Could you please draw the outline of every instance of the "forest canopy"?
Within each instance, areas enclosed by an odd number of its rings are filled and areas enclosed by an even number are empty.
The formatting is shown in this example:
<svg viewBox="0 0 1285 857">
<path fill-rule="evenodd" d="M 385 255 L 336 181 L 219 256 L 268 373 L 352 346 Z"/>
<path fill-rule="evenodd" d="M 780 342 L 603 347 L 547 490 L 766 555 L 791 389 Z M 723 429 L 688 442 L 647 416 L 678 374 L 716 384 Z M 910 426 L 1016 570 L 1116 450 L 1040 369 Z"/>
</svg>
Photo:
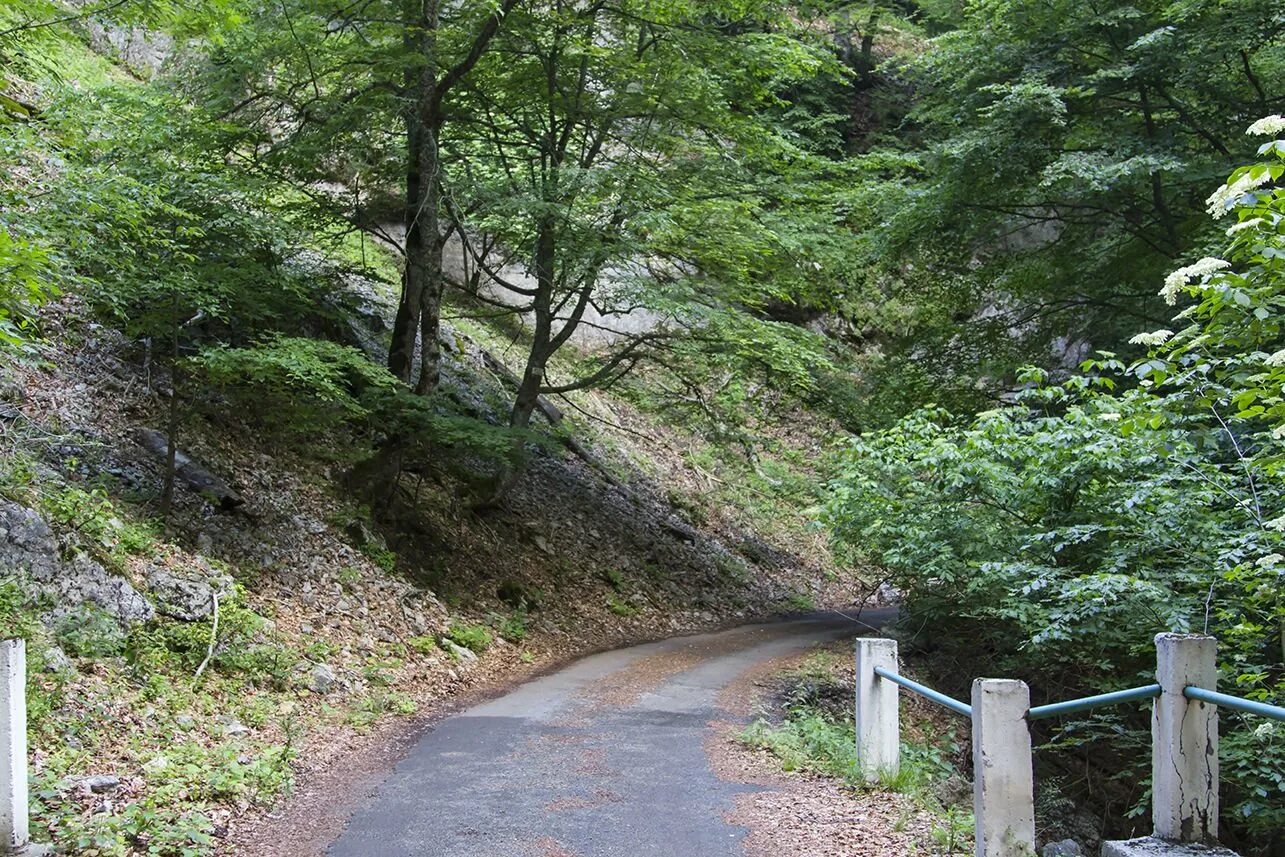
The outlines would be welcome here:
<svg viewBox="0 0 1285 857">
<path fill-rule="evenodd" d="M 45 308 L 59 299 L 122 332 L 146 363 L 166 371 L 171 448 L 184 410 L 212 400 L 249 413 L 262 406 L 260 429 L 279 438 L 343 437 L 352 471 L 420 474 L 461 460 L 485 462 L 488 478 L 470 486 L 475 510 L 495 505 L 534 451 L 559 443 L 588 458 L 554 401 L 577 391 L 646 385 L 646 396 L 760 467 L 744 425 L 790 409 L 835 427 L 821 516 L 841 556 L 890 576 L 937 647 L 965 641 L 990 665 L 1069 694 L 1127 687 L 1148 672 L 1150 637 L 1159 630 L 1209 630 L 1222 640 L 1221 681 L 1245 697 L 1285 700 L 1285 332 L 1285 12 L 1278 0 L 1077 1 L 823 0 L 211 0 L 0 0 L 0 351 L 6 360 L 39 360 Z M 1246 850 L 1280 847 L 1285 823 L 1285 732 L 1229 716 L 1225 755 L 1227 836 Z M 507 385 L 500 413 L 477 402 L 449 374 L 455 318 L 495 325 L 511 345 L 487 364 Z M 1088 718 L 1049 738 L 1072 755 L 1111 730 L 1138 738 L 1146 724 Z M 392 308 L 386 331 L 352 324 L 372 295 Z M 1115 781 L 1138 772 L 1130 761 L 1105 762 Z"/>
</svg>

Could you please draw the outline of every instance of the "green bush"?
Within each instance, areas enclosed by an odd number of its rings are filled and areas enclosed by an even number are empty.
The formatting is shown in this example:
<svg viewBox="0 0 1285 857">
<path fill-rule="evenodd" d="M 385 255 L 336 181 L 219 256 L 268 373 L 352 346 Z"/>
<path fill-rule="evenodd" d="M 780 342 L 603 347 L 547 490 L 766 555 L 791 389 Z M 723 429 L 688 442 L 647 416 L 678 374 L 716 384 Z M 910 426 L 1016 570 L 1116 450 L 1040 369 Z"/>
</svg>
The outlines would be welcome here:
<svg viewBox="0 0 1285 857">
<path fill-rule="evenodd" d="M 625 599 L 609 593 L 606 597 L 606 604 L 609 610 L 614 614 L 621 617 L 631 617 L 637 615 L 639 611 L 636 606 Z"/>
<path fill-rule="evenodd" d="M 127 636 L 115 618 L 95 606 L 86 604 L 75 608 L 57 621 L 54 631 L 57 642 L 69 655 L 90 659 L 116 657 L 126 650 Z"/>
<path fill-rule="evenodd" d="M 435 638 L 431 636 L 417 636 L 409 639 L 407 643 L 411 650 L 421 655 L 426 656 L 440 650 Z"/>
<path fill-rule="evenodd" d="M 528 624 L 528 616 L 525 610 L 520 609 L 507 616 L 501 616 L 497 615 L 493 617 L 493 624 L 500 637 L 512 643 L 518 643 L 524 640 L 529 634 Z"/>
<path fill-rule="evenodd" d="M 457 645 L 474 652 L 480 654 L 490 647 L 494 639 L 489 629 L 485 625 L 475 624 L 452 623 L 446 632 L 445 636 Z"/>
<path fill-rule="evenodd" d="M 233 401 L 241 403 L 272 427 L 295 436 L 327 431 L 339 425 L 363 422 L 371 417 L 382 402 L 396 388 L 396 380 L 357 349 L 319 340 L 283 336 L 269 339 L 253 347 L 208 349 L 192 361 L 210 382 L 223 389 Z"/>
<path fill-rule="evenodd" d="M 32 317 L 37 307 L 56 292 L 50 282 L 49 253 L 42 248 L 12 235 L 0 218 L 0 347 L 18 346 L 30 339 L 32 334 Z"/>
<path fill-rule="evenodd" d="M 34 498 L 37 506 L 53 520 L 78 533 L 86 547 L 107 564 L 120 571 L 127 556 L 149 553 L 155 546 L 155 533 L 148 525 L 134 522 L 112 501 L 104 489 L 97 487 L 88 490 L 69 484 L 59 484 L 44 490 L 36 490 Z"/>
<path fill-rule="evenodd" d="M 1024 677 L 1036 690 L 1071 696 L 1150 682 L 1154 673 L 1153 635 L 1162 631 L 1209 631 L 1220 639 L 1221 685 L 1232 693 L 1278 703 L 1285 699 L 1285 468 L 1285 212 L 1285 190 L 1269 186 L 1285 173 L 1285 143 L 1273 142 L 1261 149 L 1269 161 L 1236 171 L 1208 202 L 1215 216 L 1235 215 L 1225 258 L 1201 260 L 1170 275 L 1162 293 L 1171 303 L 1187 294 L 1195 301 L 1175 318 L 1175 328 L 1137 336 L 1151 353 L 1128 367 L 1110 354 L 1084 363 L 1082 371 L 1059 384 L 1033 369 L 1017 402 L 964 420 L 936 407 L 913 413 L 889 429 L 853 439 L 843 452 L 825 516 L 842 551 L 889 569 L 908 596 L 909 610 L 940 646 L 955 643 L 959 658 Z M 1285 827 L 1285 731 L 1228 715 L 1225 821 L 1253 836 Z M 1117 732 L 1119 724 L 1092 719 L 1072 724 L 1061 736 L 1066 745 Z M 1146 728 L 1145 718 L 1113 713 L 1138 733 Z M 1145 778 L 1145 764 L 1138 763 L 1130 775 Z"/>
</svg>

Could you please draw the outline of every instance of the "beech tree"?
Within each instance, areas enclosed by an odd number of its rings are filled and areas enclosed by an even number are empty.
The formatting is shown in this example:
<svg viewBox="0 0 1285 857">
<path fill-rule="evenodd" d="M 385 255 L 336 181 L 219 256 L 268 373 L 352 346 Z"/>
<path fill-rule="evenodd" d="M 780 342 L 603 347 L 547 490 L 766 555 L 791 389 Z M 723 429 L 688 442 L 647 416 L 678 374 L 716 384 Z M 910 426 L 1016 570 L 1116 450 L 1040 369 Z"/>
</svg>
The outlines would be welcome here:
<svg viewBox="0 0 1285 857">
<path fill-rule="evenodd" d="M 223 118 L 237 122 L 229 148 L 252 169 L 286 179 L 315 204 L 320 215 L 337 218 L 384 241 L 404 255 L 403 277 L 388 363 L 391 372 L 423 394 L 435 389 L 439 380 L 439 328 L 443 285 L 442 262 L 440 137 L 450 115 L 449 97 L 474 69 L 521 0 L 473 1 L 445 4 L 438 0 L 284 0 L 249 8 L 241 26 L 225 33 L 209 64 L 222 96 L 218 106 Z"/>
<path fill-rule="evenodd" d="M 772 183 L 787 176 L 804 183 L 812 163 L 786 137 L 767 109 L 791 80 L 832 72 L 833 59 L 772 4 L 736 2 L 570 2 L 547 0 L 517 10 L 462 89 L 458 120 L 444 142 L 452 197 L 446 201 L 472 270 L 471 291 L 481 301 L 528 316 L 532 333 L 509 423 L 518 429 L 528 425 L 540 396 L 613 383 L 638 363 L 681 343 L 736 348 L 727 334 L 739 326 L 755 325 L 761 334 L 760 361 L 799 346 L 798 331 L 776 326 L 756 313 L 769 300 L 791 290 L 792 279 L 774 275 L 800 265 L 783 212 L 792 206 Z M 578 377 L 550 378 L 549 360 L 577 334 L 596 330 L 609 345 Z M 516 265 L 530 277 L 505 276 Z"/>
</svg>

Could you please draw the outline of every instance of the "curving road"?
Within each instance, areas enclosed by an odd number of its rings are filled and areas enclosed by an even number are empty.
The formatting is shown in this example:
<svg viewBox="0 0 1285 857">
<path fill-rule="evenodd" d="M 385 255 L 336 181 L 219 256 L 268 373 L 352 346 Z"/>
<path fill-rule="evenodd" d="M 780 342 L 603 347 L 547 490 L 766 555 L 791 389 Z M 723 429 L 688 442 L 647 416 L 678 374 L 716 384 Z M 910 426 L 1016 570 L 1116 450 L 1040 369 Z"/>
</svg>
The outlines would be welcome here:
<svg viewBox="0 0 1285 857">
<path fill-rule="evenodd" d="M 328 850 L 329 857 L 722 857 L 741 857 L 744 830 L 724 821 L 736 794 L 753 788 L 720 781 L 711 770 L 704 747 L 712 721 L 728 720 L 739 677 L 818 643 L 856 636 L 892 618 L 894 611 L 869 610 L 857 621 L 838 613 L 815 614 L 791 620 L 663 641 L 593 656 L 448 719 L 420 739 Z"/>
</svg>

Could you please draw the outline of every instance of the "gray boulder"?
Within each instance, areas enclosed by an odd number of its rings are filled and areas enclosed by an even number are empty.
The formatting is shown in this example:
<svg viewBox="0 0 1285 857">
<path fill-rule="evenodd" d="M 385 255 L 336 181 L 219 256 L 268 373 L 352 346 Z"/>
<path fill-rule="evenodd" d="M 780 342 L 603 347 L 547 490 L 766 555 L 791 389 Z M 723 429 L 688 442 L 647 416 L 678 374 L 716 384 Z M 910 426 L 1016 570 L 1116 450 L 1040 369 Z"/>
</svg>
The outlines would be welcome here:
<svg viewBox="0 0 1285 857">
<path fill-rule="evenodd" d="M 1079 843 L 1071 839 L 1066 839 L 1061 841 L 1045 844 L 1040 851 L 1041 857 L 1084 857 L 1085 852 Z"/>
<path fill-rule="evenodd" d="M 74 780 L 74 787 L 81 790 L 95 794 L 105 794 L 116 790 L 121 784 L 121 779 L 113 775 L 95 775 Z"/>
<path fill-rule="evenodd" d="M 75 668 L 73 661 L 59 646 L 51 643 L 46 646 L 44 652 L 44 661 L 46 671 L 53 673 L 72 672 Z"/>
<path fill-rule="evenodd" d="M 479 656 L 471 650 L 457 644 L 448 638 L 442 638 L 439 642 L 439 646 L 451 655 L 458 661 L 465 663 L 477 661 Z"/>
<path fill-rule="evenodd" d="M 309 688 L 315 693 L 323 695 L 331 691 L 337 681 L 337 677 L 333 669 L 325 664 L 316 664 L 309 673 Z"/>
<path fill-rule="evenodd" d="M 1194 844 L 1181 844 L 1169 842 L 1155 837 L 1144 837 L 1125 841 L 1109 841 L 1103 843 L 1102 857 L 1239 857 L 1236 853 L 1223 847 Z"/>
<path fill-rule="evenodd" d="M 124 625 L 151 619 L 154 614 L 152 607 L 127 580 L 109 573 L 103 566 L 86 555 L 77 554 L 69 561 L 63 560 L 59 543 L 49 526 L 37 512 L 17 503 L 0 500 L 0 577 L 16 578 L 36 595 L 47 597 L 55 604 L 54 616 L 65 615 L 70 608 L 86 605 L 95 605 Z"/>
<path fill-rule="evenodd" d="M 55 600 L 61 604 L 96 605 L 124 625 L 153 619 L 155 611 L 142 595 L 124 578 L 110 574 L 102 565 L 82 554 L 78 554 L 62 568 L 60 576 L 54 580 L 40 580 L 45 591 L 52 593 Z"/>
<path fill-rule="evenodd" d="M 147 573 L 147 582 L 149 591 L 157 605 L 157 611 L 163 615 L 184 621 L 205 621 L 213 615 L 215 594 L 221 602 L 233 594 L 233 581 L 228 575 L 217 572 L 207 564 L 201 562 L 198 567 L 186 572 L 178 572 L 165 566 L 155 565 Z"/>
</svg>

